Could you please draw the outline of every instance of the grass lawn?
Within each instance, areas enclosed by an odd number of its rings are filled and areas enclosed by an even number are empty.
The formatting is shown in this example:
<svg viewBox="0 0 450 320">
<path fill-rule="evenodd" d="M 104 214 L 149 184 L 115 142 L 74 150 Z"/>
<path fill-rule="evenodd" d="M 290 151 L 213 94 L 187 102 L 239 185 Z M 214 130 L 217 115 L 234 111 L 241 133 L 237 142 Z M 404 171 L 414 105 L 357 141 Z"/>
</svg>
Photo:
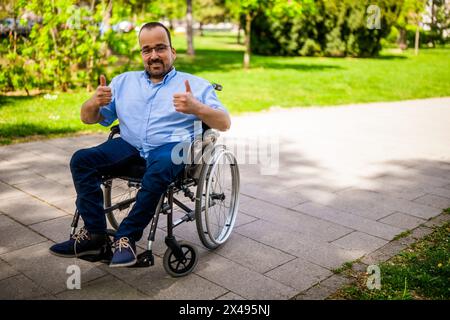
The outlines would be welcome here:
<svg viewBox="0 0 450 320">
<path fill-rule="evenodd" d="M 396 54 L 386 51 L 378 58 L 368 59 L 342 58 L 276 57 L 252 56 L 251 62 L 252 68 L 247 71 L 242 69 L 243 45 L 236 44 L 235 36 L 218 34 L 195 38 L 196 58 L 190 58 L 185 55 L 186 42 L 183 36 L 176 35 L 173 40 L 174 46 L 178 51 L 176 66 L 178 70 L 192 73 L 223 85 L 224 91 L 217 94 L 232 113 L 258 111 L 275 106 L 286 107 L 309 106 L 319 106 L 380 101 L 390 101 L 441 96 L 450 96 L 450 48 L 421 50 L 419 56 L 414 56 L 412 51 Z M 0 96 L 0 145 L 29 139 L 34 137 L 63 135 L 78 132 L 103 131 L 102 127 L 83 125 L 79 119 L 79 106 L 92 94 L 82 90 L 76 92 L 66 93 L 51 93 L 59 95 L 56 100 L 46 100 L 42 94 L 31 97 L 21 96 Z M 138 70 L 143 69 L 138 55 L 128 70 Z"/>
<path fill-rule="evenodd" d="M 369 290 L 366 285 L 367 281 L 367 273 L 354 273 L 349 275 L 356 277 L 357 280 L 356 285 L 350 285 L 343 288 L 336 293 L 332 295 L 331 299 L 372 300 L 416 300 L 429 299 L 450 300 L 450 223 L 448 222 L 442 226 L 435 229 L 433 233 L 404 250 L 389 260 L 380 264 L 381 286 L 379 290 Z M 351 268 L 344 272 L 352 273 Z M 450 215 L 450 208 L 445 210 Z"/>
</svg>

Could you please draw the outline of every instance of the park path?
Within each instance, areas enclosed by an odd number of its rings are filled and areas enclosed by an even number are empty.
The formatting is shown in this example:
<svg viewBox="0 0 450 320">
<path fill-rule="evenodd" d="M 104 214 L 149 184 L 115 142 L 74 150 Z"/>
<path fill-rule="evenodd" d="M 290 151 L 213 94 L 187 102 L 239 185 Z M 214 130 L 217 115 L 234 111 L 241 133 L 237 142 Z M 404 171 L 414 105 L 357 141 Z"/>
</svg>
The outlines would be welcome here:
<svg viewBox="0 0 450 320">
<path fill-rule="evenodd" d="M 184 224 L 175 230 L 178 237 L 198 245 L 200 260 L 195 272 L 186 277 L 175 279 L 166 274 L 162 266 L 162 257 L 164 253 L 163 232 L 159 232 L 155 246 L 156 262 L 154 267 L 147 269 L 112 269 L 102 264 L 56 257 L 48 253 L 49 246 L 67 238 L 74 208 L 75 193 L 68 166 L 71 155 L 76 149 L 92 146 L 105 140 L 105 135 L 80 136 L 19 144 L 0 148 L 0 299 L 290 299 L 303 292 L 305 298 L 321 298 L 319 287 L 336 288 L 343 283 L 332 271 L 344 263 L 360 258 L 369 265 L 374 252 L 387 255 L 394 237 L 407 230 L 415 230 L 412 235 L 430 232 L 431 223 L 450 203 L 450 97 L 389 103 L 377 103 L 321 108 L 272 109 L 266 112 L 236 116 L 230 132 L 222 135 L 222 139 L 241 156 L 241 191 L 240 212 L 231 238 L 224 246 L 214 251 L 206 251 L 198 239 L 194 223 Z M 66 267 L 75 263 L 81 267 L 82 290 L 68 290 Z M 240 152 L 249 145 L 258 147 L 251 158 Z"/>
</svg>

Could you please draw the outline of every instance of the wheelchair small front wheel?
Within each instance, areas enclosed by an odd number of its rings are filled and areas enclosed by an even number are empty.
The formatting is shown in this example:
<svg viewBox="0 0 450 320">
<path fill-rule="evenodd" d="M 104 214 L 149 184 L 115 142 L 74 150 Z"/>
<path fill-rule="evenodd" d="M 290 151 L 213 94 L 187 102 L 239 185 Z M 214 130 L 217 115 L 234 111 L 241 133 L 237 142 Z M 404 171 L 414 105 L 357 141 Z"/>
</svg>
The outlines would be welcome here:
<svg viewBox="0 0 450 320">
<path fill-rule="evenodd" d="M 166 272 L 173 277 L 181 277 L 191 273 L 196 266 L 198 262 L 198 253 L 197 249 L 193 246 L 183 241 L 178 241 L 180 247 L 184 255 L 182 259 L 178 259 L 174 254 L 171 248 L 168 247 L 164 255 L 163 260 L 163 266 Z"/>
</svg>

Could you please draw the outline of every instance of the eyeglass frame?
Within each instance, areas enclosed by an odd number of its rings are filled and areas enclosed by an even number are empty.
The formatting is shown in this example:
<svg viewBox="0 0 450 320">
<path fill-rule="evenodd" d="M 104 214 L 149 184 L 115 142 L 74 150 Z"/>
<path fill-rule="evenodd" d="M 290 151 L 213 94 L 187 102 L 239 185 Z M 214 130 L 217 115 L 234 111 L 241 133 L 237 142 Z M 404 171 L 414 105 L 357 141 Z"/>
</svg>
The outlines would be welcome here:
<svg viewBox="0 0 450 320">
<path fill-rule="evenodd" d="M 157 55 L 164 53 L 168 48 L 172 48 L 171 47 L 170 45 L 163 44 L 159 44 L 156 46 L 151 48 L 147 47 L 142 48 L 141 50 L 141 54 L 144 56 L 146 56 L 151 55 L 154 50 Z M 145 51 L 147 52 L 144 52 Z"/>
</svg>

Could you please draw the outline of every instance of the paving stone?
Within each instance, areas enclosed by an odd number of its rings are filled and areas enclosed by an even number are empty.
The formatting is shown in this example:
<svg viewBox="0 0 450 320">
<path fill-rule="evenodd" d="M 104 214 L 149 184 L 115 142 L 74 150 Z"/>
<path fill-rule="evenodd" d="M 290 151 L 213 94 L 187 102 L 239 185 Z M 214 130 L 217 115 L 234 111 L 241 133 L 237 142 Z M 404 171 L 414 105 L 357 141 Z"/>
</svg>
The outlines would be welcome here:
<svg viewBox="0 0 450 320">
<path fill-rule="evenodd" d="M 4 171 L 0 169 L 0 178 L 3 182 L 13 186 L 23 183 L 27 182 L 34 181 L 41 179 L 43 177 L 32 171 L 27 167 L 23 168 L 25 169 L 20 169 L 16 168 L 16 169 L 5 172 Z"/>
<path fill-rule="evenodd" d="M 70 274 L 66 273 L 67 269 L 70 265 L 76 265 L 80 267 L 81 275 L 81 287 L 85 283 L 106 274 L 94 264 L 80 259 L 56 257 L 49 252 L 49 248 L 54 242 L 46 241 L 48 242 L 41 243 L 8 253 L 2 255 L 1 258 L 7 262 L 17 270 L 24 274 L 38 285 L 44 288 L 51 293 L 54 294 L 67 290 L 66 282 Z"/>
<path fill-rule="evenodd" d="M 245 300 L 244 298 L 232 292 L 229 292 L 224 295 L 216 299 L 217 300 Z"/>
<path fill-rule="evenodd" d="M 280 299 L 287 299 L 295 295 L 296 291 L 291 287 L 282 284 L 265 276 L 241 266 L 229 260 L 215 254 L 211 254 L 200 262 L 195 273 L 229 290 L 234 292 L 247 299 L 273 300 Z"/>
<path fill-rule="evenodd" d="M 0 254 L 8 252 L 28 246 L 41 242 L 46 240 L 46 239 L 34 232 L 4 215 L 0 215 Z"/>
<path fill-rule="evenodd" d="M 436 208 L 441 209 L 445 209 L 450 207 L 450 198 L 442 197 L 440 196 L 427 194 L 414 200 L 414 202 L 430 206 Z"/>
<path fill-rule="evenodd" d="M 434 195 L 440 196 L 441 197 L 450 198 L 450 190 L 442 187 L 424 187 L 424 190 L 428 193 Z"/>
<path fill-rule="evenodd" d="M 343 190 L 345 191 L 338 192 L 336 198 L 331 202 L 321 202 L 321 204 L 343 211 L 364 217 L 373 220 L 377 220 L 386 216 L 390 214 L 395 210 L 390 207 L 387 207 L 381 203 L 377 203 L 377 199 L 379 195 L 374 192 L 369 192 L 367 191 L 363 193 L 359 190 Z"/>
<path fill-rule="evenodd" d="M 0 281 L 0 300 L 21 300 L 37 298 L 47 294 L 45 290 L 37 285 L 32 281 L 23 275 L 20 274 Z"/>
<path fill-rule="evenodd" d="M 71 300 L 136 300 L 149 299 L 149 297 L 122 281 L 112 276 L 108 275 L 91 281 L 79 289 L 68 290 L 56 295 L 56 299 Z"/>
<path fill-rule="evenodd" d="M 366 264 L 360 263 L 354 263 L 351 268 L 354 272 L 358 272 L 363 273 L 367 272 L 367 270 L 368 266 Z"/>
<path fill-rule="evenodd" d="M 450 190 L 440 187 L 431 186 L 426 184 L 419 184 L 413 179 L 405 179 L 394 176 L 384 176 L 374 179 L 369 179 L 363 182 L 359 187 L 370 190 L 396 198 L 400 198 L 408 200 L 413 200 L 427 194 L 433 194 L 450 198 Z"/>
<path fill-rule="evenodd" d="M 21 197 L 19 197 L 0 203 L 0 211 L 1 211 L 18 221 L 24 224 L 28 225 L 51 219 L 67 215 L 67 213 L 45 203 L 29 195 L 24 193 Z"/>
<path fill-rule="evenodd" d="M 318 239 L 324 241 L 331 241 L 351 232 L 353 230 L 342 226 L 295 211 L 283 208 L 258 200 L 254 200 L 246 203 L 241 206 L 241 210 L 249 215 L 265 220 L 283 227 L 289 230 L 295 231 L 307 235 L 313 239 Z"/>
<path fill-rule="evenodd" d="M 67 198 L 59 200 L 53 200 L 48 202 L 48 203 L 70 215 L 74 215 L 74 214 L 76 210 L 76 197 L 72 197 L 74 198 Z"/>
<path fill-rule="evenodd" d="M 255 198 L 248 196 L 247 196 L 241 193 L 239 195 L 239 203 L 241 204 L 251 200 Z"/>
<path fill-rule="evenodd" d="M 34 230 L 40 234 L 53 241 L 56 243 L 59 243 L 68 240 L 70 235 L 71 229 L 71 224 L 73 217 L 71 216 L 65 216 L 61 217 L 34 224 L 28 227 Z M 83 227 L 83 221 L 80 217 L 78 228 Z"/>
<path fill-rule="evenodd" d="M 242 236 L 234 232 L 226 243 L 214 251 L 215 253 L 257 272 L 264 273 L 295 258 L 295 257 L 282 252 L 278 250 L 265 245 L 248 238 Z"/>
<path fill-rule="evenodd" d="M 243 212 L 239 211 L 236 218 L 235 224 L 234 228 L 235 227 L 249 223 L 257 220 L 258 218 L 248 215 Z"/>
<path fill-rule="evenodd" d="M 15 145 L 3 147 L 1 147 L 0 154 L 0 160 L 4 161 L 8 161 L 15 160 L 13 161 L 21 160 L 36 156 L 36 155 L 22 148 L 22 147 L 21 143 L 20 145 Z"/>
<path fill-rule="evenodd" d="M 383 254 L 390 259 L 392 257 L 396 255 L 401 251 L 405 249 L 408 245 L 407 242 L 409 241 L 401 241 L 397 240 L 389 243 L 379 249 L 382 254 Z M 411 239 L 413 239 L 412 236 Z"/>
<path fill-rule="evenodd" d="M 386 261 L 392 257 L 392 256 L 380 250 L 377 250 L 363 257 L 360 261 L 365 264 L 368 265 L 376 265 L 382 262 Z"/>
<path fill-rule="evenodd" d="M 414 169 L 419 171 L 423 174 L 430 176 L 441 178 L 444 178 L 450 180 L 450 168 L 449 163 L 431 163 L 433 164 L 427 163 L 420 163 L 415 166 L 414 165 Z"/>
<path fill-rule="evenodd" d="M 308 202 L 293 208 L 293 209 L 321 219 L 333 222 L 344 226 L 348 228 L 356 230 L 388 240 L 393 239 L 398 234 L 405 230 L 388 225 L 366 218 L 339 210 L 315 203 Z"/>
<path fill-rule="evenodd" d="M 418 227 L 412 231 L 411 236 L 417 239 L 421 239 L 430 234 L 433 232 L 433 229 L 425 227 Z"/>
<path fill-rule="evenodd" d="M 381 247 L 387 243 L 387 241 L 364 233 L 356 231 L 337 240 L 332 242 L 335 245 L 343 248 L 349 250 L 356 251 L 361 256 L 371 252 Z"/>
<path fill-rule="evenodd" d="M 10 158 L 14 158 L 15 155 L 19 154 L 24 151 L 21 146 L 23 144 L 13 144 L 15 145 L 1 146 L 0 147 L 0 163 L 8 157 Z"/>
<path fill-rule="evenodd" d="M 240 190 L 243 194 L 251 197 L 257 199 L 274 204 L 281 207 L 290 208 L 295 206 L 308 200 L 303 198 L 300 194 L 286 191 L 280 192 L 277 190 L 272 190 L 265 187 L 256 185 L 244 184 Z"/>
<path fill-rule="evenodd" d="M 342 287 L 349 284 L 353 282 L 353 280 L 348 278 L 343 277 L 339 275 L 334 275 L 321 282 L 315 286 L 295 297 L 296 300 L 323 300 L 327 298 L 338 290 Z"/>
<path fill-rule="evenodd" d="M 435 217 L 425 223 L 424 226 L 431 228 L 435 226 L 439 226 L 445 223 L 446 222 L 450 221 L 450 214 L 442 214 L 440 215 Z"/>
<path fill-rule="evenodd" d="M 377 193 L 364 190 L 347 190 L 338 193 L 344 197 L 344 201 L 342 203 L 338 202 L 333 202 L 332 206 L 347 211 L 377 220 L 391 214 L 396 211 L 408 213 L 417 217 L 427 219 L 437 215 L 440 213 L 438 209 L 402 199 L 395 198 Z M 366 206 L 370 206 L 374 209 L 367 208 L 367 211 L 361 211 L 356 208 L 360 207 L 362 209 Z M 351 199 L 353 204 L 349 203 Z"/>
<path fill-rule="evenodd" d="M 0 280 L 2 280 L 18 274 L 18 273 L 15 269 L 10 266 L 5 262 L 2 260 L 0 260 Z"/>
<path fill-rule="evenodd" d="M 10 201 L 11 199 L 23 196 L 24 193 L 21 191 L 14 188 L 7 184 L 0 182 L 0 201 L 3 202 Z"/>
<path fill-rule="evenodd" d="M 200 300 L 213 299 L 222 295 L 228 291 L 220 286 L 193 273 L 181 278 L 173 278 L 165 272 L 162 265 L 163 263 L 161 258 L 155 256 L 155 265 L 148 268 L 110 268 L 106 266 L 100 267 L 104 270 L 146 294 L 152 299 L 173 299 Z M 198 266 L 194 271 L 197 271 Z"/>
<path fill-rule="evenodd" d="M 390 225 L 403 229 L 412 229 L 418 226 L 426 221 L 426 220 L 422 219 L 409 215 L 397 212 L 378 221 Z"/>
<path fill-rule="evenodd" d="M 236 232 L 250 238 L 293 255 L 297 257 L 302 258 L 326 268 L 330 269 L 334 269 L 340 266 L 345 262 L 354 260 L 360 257 L 357 253 L 346 250 L 325 242 L 313 241 L 301 234 L 293 232 L 287 232 L 282 228 L 261 220 L 236 228 Z"/>
<path fill-rule="evenodd" d="M 286 285 L 293 287 L 299 291 L 303 291 L 309 288 L 332 275 L 332 272 L 315 264 L 308 262 L 303 259 L 297 258 L 278 267 L 264 274 L 265 275 Z"/>
<path fill-rule="evenodd" d="M 30 182 L 23 183 L 16 186 L 17 188 L 34 196 L 46 202 L 50 202 L 55 201 L 66 199 L 70 199 L 76 196 L 75 190 L 73 186 L 69 186 L 63 185 L 51 180 L 44 178 L 40 178 L 40 179 Z"/>
<path fill-rule="evenodd" d="M 398 177 L 407 180 L 412 180 L 418 185 L 427 185 L 437 187 L 442 187 L 448 184 L 448 178 L 443 177 L 439 177 L 431 175 L 425 174 L 415 168 L 396 168 L 395 172 L 392 172 Z"/>
</svg>

